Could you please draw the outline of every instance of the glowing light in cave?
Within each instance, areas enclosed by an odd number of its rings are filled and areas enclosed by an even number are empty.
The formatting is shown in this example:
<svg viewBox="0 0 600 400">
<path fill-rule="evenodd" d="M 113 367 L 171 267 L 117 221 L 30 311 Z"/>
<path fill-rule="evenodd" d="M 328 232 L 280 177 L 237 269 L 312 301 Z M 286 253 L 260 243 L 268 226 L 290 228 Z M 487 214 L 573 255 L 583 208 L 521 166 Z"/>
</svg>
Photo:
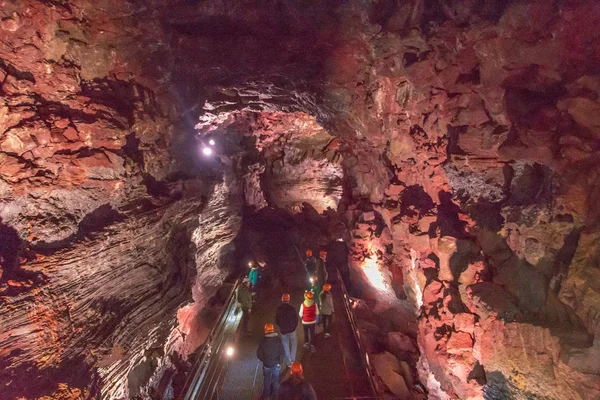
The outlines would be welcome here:
<svg viewBox="0 0 600 400">
<path fill-rule="evenodd" d="M 411 264 L 411 269 L 409 275 L 410 284 L 415 294 L 417 305 L 417 313 L 419 312 L 420 308 L 423 304 L 423 291 L 419 283 L 418 271 L 417 266 L 417 252 L 413 249 L 410 250 Z"/>
<path fill-rule="evenodd" d="M 362 269 L 365 275 L 373 287 L 379 290 L 386 290 L 387 288 L 386 282 L 385 278 L 380 270 L 376 259 L 369 257 L 365 258 L 361 266 Z"/>
<path fill-rule="evenodd" d="M 206 156 L 210 156 L 212 153 L 212 149 L 211 149 L 208 147 L 204 147 L 202 150 L 203 154 Z"/>
<path fill-rule="evenodd" d="M 227 357 L 232 357 L 234 353 L 234 348 L 232 346 L 228 346 L 226 349 L 225 353 Z"/>
<path fill-rule="evenodd" d="M 214 146 L 215 145 L 215 141 L 212 139 L 209 140 L 209 145 Z"/>
</svg>

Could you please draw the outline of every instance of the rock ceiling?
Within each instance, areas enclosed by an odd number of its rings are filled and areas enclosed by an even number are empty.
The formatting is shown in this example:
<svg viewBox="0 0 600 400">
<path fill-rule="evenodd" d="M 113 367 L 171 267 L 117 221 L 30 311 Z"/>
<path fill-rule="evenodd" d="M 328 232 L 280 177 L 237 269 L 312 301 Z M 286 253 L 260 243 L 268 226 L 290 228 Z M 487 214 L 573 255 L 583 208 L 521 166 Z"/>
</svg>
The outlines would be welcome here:
<svg viewBox="0 0 600 400">
<path fill-rule="evenodd" d="M 242 214 L 277 207 L 298 213 L 306 202 L 330 221 L 343 221 L 349 233 L 351 280 L 364 289 L 358 315 L 379 375 L 389 390 L 432 398 L 519 398 L 594 399 L 600 395 L 600 102 L 600 11 L 596 1 L 400 1 L 240 2 L 236 0 L 123 2 L 115 0 L 6 0 L 0 3 L 0 391 L 2 399 L 33 398 L 55 399 L 148 397 L 166 375 L 202 341 L 203 323 L 199 315 L 236 263 L 231 243 L 242 228 Z M 218 141 L 218 154 L 209 160 L 198 154 L 202 142 L 210 137 Z"/>
</svg>

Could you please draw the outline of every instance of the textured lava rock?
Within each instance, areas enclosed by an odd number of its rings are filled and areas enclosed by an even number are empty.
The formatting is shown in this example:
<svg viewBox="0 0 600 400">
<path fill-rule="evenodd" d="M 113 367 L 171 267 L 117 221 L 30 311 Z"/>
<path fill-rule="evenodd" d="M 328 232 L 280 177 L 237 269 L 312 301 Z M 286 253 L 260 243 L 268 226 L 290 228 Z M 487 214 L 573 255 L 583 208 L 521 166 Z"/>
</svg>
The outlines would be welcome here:
<svg viewBox="0 0 600 400">
<path fill-rule="evenodd" d="M 179 308 L 195 300 L 196 311 L 221 283 L 231 264 L 220 263 L 221 248 L 233 238 L 239 226 L 235 222 L 241 198 L 235 181 L 228 181 L 226 187 L 213 190 L 215 180 L 176 145 L 188 137 L 173 127 L 181 122 L 172 97 L 167 93 L 159 100 L 161 74 L 152 63 L 152 50 L 135 42 L 149 32 L 149 37 L 162 34 L 157 21 L 138 24 L 132 16 L 141 11 L 132 5 L 112 2 L 4 2 L 0 14 L 0 163 L 1 272 L 0 291 L 2 333 L 0 337 L 1 398 L 128 398 L 149 393 L 148 381 L 170 362 L 166 354 L 179 349 L 185 357 L 196 339 L 193 335 L 173 341 Z M 191 163 L 195 167 L 182 176 L 182 167 Z M 208 220 L 198 221 L 203 212 L 209 214 Z M 201 236 L 203 231 L 220 234 Z"/>
<path fill-rule="evenodd" d="M 372 310 L 363 317 L 384 334 L 385 344 L 391 331 L 405 336 L 398 356 L 418 371 L 432 398 L 528 397 L 585 399 L 598 397 L 598 298 L 597 203 L 600 197 L 598 158 L 600 75 L 600 14 L 596 2 L 404 1 L 242 4 L 236 1 L 190 2 L 41 1 L 4 2 L 0 12 L 0 150 L 1 325 L 2 394 L 10 398 L 52 396 L 56 398 L 150 396 L 172 363 L 167 354 L 190 352 L 202 339 L 199 311 L 226 275 L 242 202 L 259 212 L 273 206 L 290 209 L 318 226 L 318 212 L 326 210 L 324 221 L 348 227 L 352 287 Z M 198 148 L 209 137 L 220 138 L 214 158 L 198 161 Z M 396 369 L 413 396 L 418 395 L 418 383 Z"/>
</svg>

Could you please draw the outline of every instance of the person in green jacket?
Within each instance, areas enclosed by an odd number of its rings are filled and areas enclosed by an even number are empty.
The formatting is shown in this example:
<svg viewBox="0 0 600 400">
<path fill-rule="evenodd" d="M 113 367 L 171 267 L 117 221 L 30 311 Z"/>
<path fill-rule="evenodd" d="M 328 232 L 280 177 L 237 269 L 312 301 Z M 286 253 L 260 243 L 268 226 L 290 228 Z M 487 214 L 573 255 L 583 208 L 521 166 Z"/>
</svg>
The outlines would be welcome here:
<svg viewBox="0 0 600 400">
<path fill-rule="evenodd" d="M 248 324 L 252 308 L 252 296 L 250 290 L 250 286 L 251 284 L 249 279 L 245 278 L 240 286 L 238 287 L 236 295 L 236 300 L 240 305 L 242 312 L 241 327 L 242 325 L 242 334 L 246 335 L 250 334 L 248 328 Z"/>
<path fill-rule="evenodd" d="M 256 296 L 258 287 L 259 277 L 259 269 L 257 265 L 256 265 L 254 261 L 249 261 L 248 266 L 249 264 L 250 270 L 248 276 L 251 286 L 251 291 L 253 299 L 253 301 L 256 301 Z"/>
<path fill-rule="evenodd" d="M 249 264 L 250 270 L 248 276 L 249 281 L 250 281 L 253 291 L 254 290 L 258 282 L 259 276 L 259 271 L 258 266 L 253 262 L 255 261 L 250 261 Z"/>
</svg>

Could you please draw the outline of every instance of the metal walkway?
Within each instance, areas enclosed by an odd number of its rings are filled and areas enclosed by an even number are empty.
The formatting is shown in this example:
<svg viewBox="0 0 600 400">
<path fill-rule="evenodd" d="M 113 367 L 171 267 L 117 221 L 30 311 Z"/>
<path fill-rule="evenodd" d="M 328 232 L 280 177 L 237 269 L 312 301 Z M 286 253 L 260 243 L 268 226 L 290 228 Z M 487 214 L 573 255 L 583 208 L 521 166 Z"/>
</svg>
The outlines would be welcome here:
<svg viewBox="0 0 600 400">
<path fill-rule="evenodd" d="M 250 321 L 252 337 L 239 337 L 237 332 L 241 313 L 236 307 L 233 295 L 229 300 L 228 306 L 211 334 L 208 344 L 190 376 L 184 400 L 208 399 L 215 400 L 255 400 L 260 398 L 262 391 L 262 366 L 256 357 L 256 351 L 259 341 L 262 337 L 264 324 L 268 322 L 274 322 L 276 309 L 280 303 L 282 291 L 271 287 L 254 306 Z M 319 399 L 377 399 L 370 368 L 364 351 L 361 346 L 348 295 L 338 274 L 332 285 L 335 311 L 333 324 L 331 329 L 332 337 L 325 340 L 322 331 L 322 325 L 317 327 L 316 353 L 307 352 L 302 348 L 303 336 L 301 323 L 297 329 L 299 347 L 296 360 L 303 364 L 306 379 L 313 385 Z M 298 308 L 303 298 L 303 287 L 288 288 L 292 296 L 291 304 Z M 235 350 L 231 356 L 226 355 L 229 347 Z M 288 371 L 282 370 L 282 380 Z"/>
</svg>

